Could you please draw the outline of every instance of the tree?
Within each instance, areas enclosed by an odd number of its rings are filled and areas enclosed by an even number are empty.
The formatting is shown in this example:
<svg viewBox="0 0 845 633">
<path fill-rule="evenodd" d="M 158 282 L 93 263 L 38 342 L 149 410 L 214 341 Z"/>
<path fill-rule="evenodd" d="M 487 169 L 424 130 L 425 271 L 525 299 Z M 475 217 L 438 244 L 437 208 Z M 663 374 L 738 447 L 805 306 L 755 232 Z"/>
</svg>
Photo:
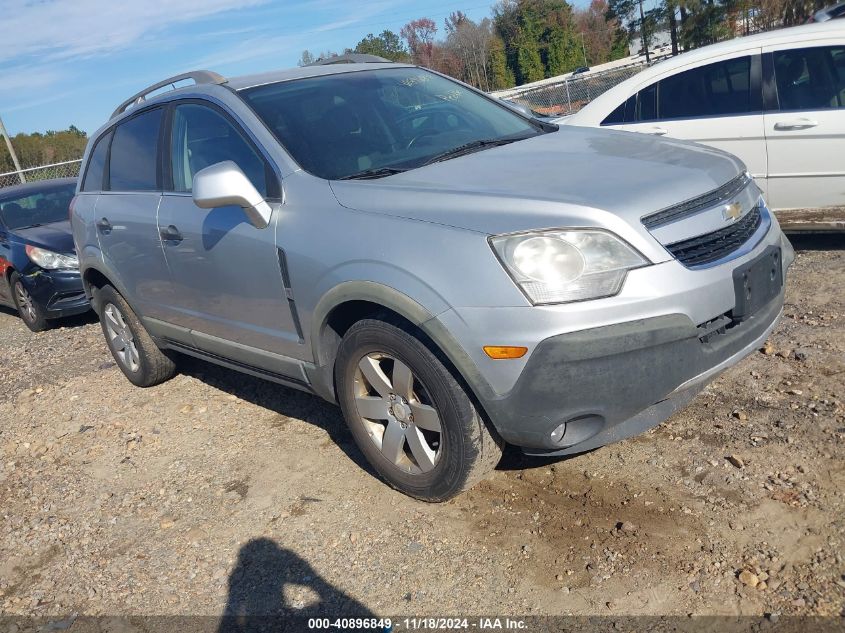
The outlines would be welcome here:
<svg viewBox="0 0 845 633">
<path fill-rule="evenodd" d="M 385 30 L 380 35 L 374 36 L 371 32 L 357 44 L 353 52 L 375 55 L 394 61 L 409 61 L 410 57 L 408 51 L 403 44 L 399 36 L 389 30 Z"/>
<path fill-rule="evenodd" d="M 301 55 L 300 59 L 298 62 L 298 66 L 302 67 L 307 66 L 313 63 L 315 59 L 312 53 L 308 50 L 304 50 Z"/>
<path fill-rule="evenodd" d="M 433 59 L 434 40 L 437 30 L 436 24 L 429 18 L 419 18 L 408 23 L 402 27 L 400 33 L 407 43 L 408 49 L 414 62 L 423 66 L 430 67 Z"/>
<path fill-rule="evenodd" d="M 87 135 L 72 124 L 68 130 L 57 131 L 49 130 L 43 133 L 35 132 L 30 134 L 20 133 L 11 138 L 11 142 L 22 168 L 34 167 L 54 163 L 80 159 L 84 152 L 87 142 Z M 14 171 L 15 167 L 4 143 L 0 142 L 0 172 Z"/>
<path fill-rule="evenodd" d="M 493 36 L 490 43 L 489 60 L 491 88 L 495 90 L 500 89 L 513 87 L 516 83 L 516 79 L 513 71 L 507 62 L 507 57 L 504 44 L 500 36 Z"/>
</svg>

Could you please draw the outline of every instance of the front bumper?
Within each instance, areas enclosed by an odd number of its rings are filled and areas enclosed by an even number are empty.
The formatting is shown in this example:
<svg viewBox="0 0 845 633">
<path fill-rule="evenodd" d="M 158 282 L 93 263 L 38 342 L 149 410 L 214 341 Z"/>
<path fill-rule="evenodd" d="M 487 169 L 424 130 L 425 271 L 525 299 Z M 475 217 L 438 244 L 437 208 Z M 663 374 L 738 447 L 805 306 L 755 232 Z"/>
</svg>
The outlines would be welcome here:
<svg viewBox="0 0 845 633">
<path fill-rule="evenodd" d="M 636 434 L 659 423 L 694 397 L 709 381 L 762 345 L 777 323 L 782 310 L 786 272 L 795 254 L 775 222 L 758 245 L 738 259 L 704 270 L 689 270 L 675 260 L 633 271 L 618 297 L 566 305 L 529 308 L 474 308 L 449 311 L 438 316 L 436 324 L 453 333 L 472 362 L 462 362 L 456 354 L 451 355 L 499 434 L 507 441 L 535 454 L 571 454 L 595 448 Z M 733 314 L 738 307 L 734 275 L 776 248 L 782 253 L 782 283 L 778 294 L 749 313 Z M 525 345 L 530 351 L 525 358 L 513 361 L 492 361 L 475 352 L 484 344 Z M 428 324 L 433 336 L 436 329 Z"/>
<path fill-rule="evenodd" d="M 563 455 L 585 451 L 632 436 L 660 423 L 690 401 L 710 380 L 761 346 L 778 322 L 783 306 L 782 293 L 746 320 L 735 324 L 723 332 L 703 326 L 697 327 L 683 315 L 671 315 L 593 329 L 552 337 L 539 344 L 513 390 L 506 397 L 485 401 L 485 408 L 505 441 L 524 447 L 528 453 Z M 552 432 L 563 424 L 566 431 L 552 438 Z"/>
<path fill-rule="evenodd" d="M 51 319 L 65 317 L 83 313 L 90 309 L 90 304 L 84 292 L 80 272 L 70 270 L 46 270 L 38 269 L 22 276 L 22 280 L 33 299 L 44 309 L 47 318 Z"/>
</svg>

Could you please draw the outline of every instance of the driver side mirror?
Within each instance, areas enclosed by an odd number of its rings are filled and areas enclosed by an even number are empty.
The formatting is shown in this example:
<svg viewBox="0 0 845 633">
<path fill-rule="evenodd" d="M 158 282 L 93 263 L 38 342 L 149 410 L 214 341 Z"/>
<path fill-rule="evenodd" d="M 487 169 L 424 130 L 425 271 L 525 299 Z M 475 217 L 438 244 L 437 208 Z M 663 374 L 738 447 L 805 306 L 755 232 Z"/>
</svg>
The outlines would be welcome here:
<svg viewBox="0 0 845 633">
<path fill-rule="evenodd" d="M 194 203 L 201 208 L 208 209 L 231 205 L 240 206 L 253 226 L 259 229 L 265 228 L 269 225 L 272 209 L 238 166 L 232 161 L 224 161 L 199 170 L 193 177 L 192 195 Z"/>
</svg>

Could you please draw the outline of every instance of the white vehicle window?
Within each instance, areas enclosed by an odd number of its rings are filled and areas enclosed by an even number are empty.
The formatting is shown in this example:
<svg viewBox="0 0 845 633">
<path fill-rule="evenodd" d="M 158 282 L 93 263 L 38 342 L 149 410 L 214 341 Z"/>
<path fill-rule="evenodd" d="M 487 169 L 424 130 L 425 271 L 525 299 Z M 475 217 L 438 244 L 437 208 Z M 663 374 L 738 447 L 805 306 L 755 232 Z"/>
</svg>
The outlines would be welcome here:
<svg viewBox="0 0 845 633">
<path fill-rule="evenodd" d="M 779 106 L 780 111 L 845 108 L 845 46 L 834 46 L 784 50 L 774 52 L 774 63 Z"/>
</svg>

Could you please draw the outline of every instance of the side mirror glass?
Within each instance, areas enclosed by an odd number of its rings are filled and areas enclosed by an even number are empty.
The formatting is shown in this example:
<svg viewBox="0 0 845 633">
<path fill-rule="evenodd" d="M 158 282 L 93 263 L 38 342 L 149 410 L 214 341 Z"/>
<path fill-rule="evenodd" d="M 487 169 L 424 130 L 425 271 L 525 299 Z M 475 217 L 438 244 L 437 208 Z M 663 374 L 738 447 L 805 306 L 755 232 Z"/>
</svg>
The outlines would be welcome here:
<svg viewBox="0 0 845 633">
<path fill-rule="evenodd" d="M 271 216 L 272 209 L 238 166 L 232 161 L 224 161 L 202 169 L 194 174 L 192 193 L 194 202 L 198 207 L 207 209 L 231 205 L 240 206 L 244 211 L 250 223 L 257 228 L 262 229 L 268 227 Z"/>
</svg>

